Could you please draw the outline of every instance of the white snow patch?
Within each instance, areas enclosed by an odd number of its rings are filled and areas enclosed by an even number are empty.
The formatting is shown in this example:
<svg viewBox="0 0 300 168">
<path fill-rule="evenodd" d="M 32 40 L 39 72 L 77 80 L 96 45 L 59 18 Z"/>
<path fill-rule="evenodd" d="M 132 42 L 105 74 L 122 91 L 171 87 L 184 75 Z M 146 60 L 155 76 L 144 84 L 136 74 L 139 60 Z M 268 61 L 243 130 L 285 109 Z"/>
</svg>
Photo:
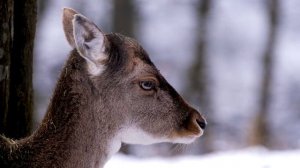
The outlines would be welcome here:
<svg viewBox="0 0 300 168">
<path fill-rule="evenodd" d="M 249 148 L 244 150 L 234 151 L 220 152 L 206 155 L 198 156 L 186 156 L 171 158 L 153 158 L 143 159 L 121 155 L 116 155 L 106 164 L 105 168 L 120 168 L 118 167 L 127 168 L 157 168 L 155 167 L 164 168 L 201 168 L 199 167 L 208 168 L 268 168 L 299 168 L 299 164 L 300 150 L 282 151 L 270 151 L 263 148 Z"/>
</svg>

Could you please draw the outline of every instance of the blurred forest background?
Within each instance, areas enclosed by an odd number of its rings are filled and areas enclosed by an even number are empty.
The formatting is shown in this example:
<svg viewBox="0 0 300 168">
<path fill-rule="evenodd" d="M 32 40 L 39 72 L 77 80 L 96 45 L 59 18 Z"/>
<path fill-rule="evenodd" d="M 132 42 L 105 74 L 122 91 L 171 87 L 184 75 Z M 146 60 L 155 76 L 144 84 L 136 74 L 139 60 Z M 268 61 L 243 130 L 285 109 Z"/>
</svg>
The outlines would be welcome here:
<svg viewBox="0 0 300 168">
<path fill-rule="evenodd" d="M 125 145 L 122 149 L 123 153 L 142 157 L 158 155 L 167 156 L 182 154 L 200 154 L 223 150 L 239 149 L 244 147 L 261 145 L 275 150 L 284 149 L 300 148 L 300 37 L 300 1 L 296 0 L 230 0 L 226 1 L 208 0 L 114 0 L 53 0 L 49 1 L 38 0 L 37 22 L 33 62 L 34 113 L 32 131 L 38 126 L 44 115 L 60 71 L 71 49 L 64 37 L 61 18 L 63 7 L 71 7 L 94 21 L 105 32 L 118 32 L 137 39 L 146 50 L 161 72 L 167 79 L 192 105 L 196 107 L 207 117 L 208 127 L 203 137 L 193 144 L 186 147 L 180 147 L 168 144 L 162 144 L 147 146 L 139 146 Z"/>
</svg>

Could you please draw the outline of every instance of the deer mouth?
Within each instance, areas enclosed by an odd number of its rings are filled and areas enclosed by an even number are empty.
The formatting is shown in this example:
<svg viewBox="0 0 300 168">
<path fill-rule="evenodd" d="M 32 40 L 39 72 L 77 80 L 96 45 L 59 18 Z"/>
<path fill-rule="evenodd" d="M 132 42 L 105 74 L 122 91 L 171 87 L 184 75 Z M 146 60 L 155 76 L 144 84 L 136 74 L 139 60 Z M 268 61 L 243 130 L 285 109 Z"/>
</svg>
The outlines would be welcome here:
<svg viewBox="0 0 300 168">
<path fill-rule="evenodd" d="M 177 143 L 181 143 L 188 144 L 193 142 L 198 138 L 203 135 L 204 131 L 204 130 L 200 128 L 197 124 L 198 123 L 191 123 L 186 126 L 188 127 L 182 127 L 172 132 L 170 137 L 173 141 L 173 142 Z"/>
<path fill-rule="evenodd" d="M 182 123 L 179 128 L 174 132 L 173 137 L 176 139 L 186 139 L 188 143 L 192 142 L 199 137 L 202 136 L 206 127 L 207 123 L 204 117 L 197 111 L 192 108 L 191 109 L 188 114 L 188 115 L 182 122 Z"/>
</svg>

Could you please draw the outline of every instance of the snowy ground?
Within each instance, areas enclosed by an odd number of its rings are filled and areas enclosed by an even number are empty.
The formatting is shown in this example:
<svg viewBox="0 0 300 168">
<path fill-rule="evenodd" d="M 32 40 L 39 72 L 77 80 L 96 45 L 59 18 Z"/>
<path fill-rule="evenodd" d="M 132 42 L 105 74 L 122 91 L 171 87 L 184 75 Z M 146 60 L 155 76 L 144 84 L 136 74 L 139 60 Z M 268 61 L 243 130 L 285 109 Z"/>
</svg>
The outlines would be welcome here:
<svg viewBox="0 0 300 168">
<path fill-rule="evenodd" d="M 105 168 L 170 168 L 300 168 L 300 150 L 284 151 L 269 151 L 265 149 L 261 148 L 251 148 L 238 151 L 221 152 L 202 156 L 188 156 L 172 158 L 157 158 L 143 159 L 132 157 L 125 156 L 121 155 L 116 155 L 106 164 Z"/>
</svg>

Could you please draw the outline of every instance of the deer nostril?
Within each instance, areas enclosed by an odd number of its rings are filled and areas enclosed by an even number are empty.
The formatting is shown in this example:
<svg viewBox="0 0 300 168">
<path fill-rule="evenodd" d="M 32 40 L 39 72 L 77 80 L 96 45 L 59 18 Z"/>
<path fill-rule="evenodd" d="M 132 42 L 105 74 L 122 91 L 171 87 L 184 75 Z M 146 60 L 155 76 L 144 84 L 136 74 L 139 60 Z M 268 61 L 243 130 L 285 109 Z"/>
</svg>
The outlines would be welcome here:
<svg viewBox="0 0 300 168">
<path fill-rule="evenodd" d="M 204 130 L 206 127 L 206 122 L 205 121 L 201 121 L 197 119 L 196 120 L 197 124 L 201 127 L 200 128 Z"/>
</svg>

